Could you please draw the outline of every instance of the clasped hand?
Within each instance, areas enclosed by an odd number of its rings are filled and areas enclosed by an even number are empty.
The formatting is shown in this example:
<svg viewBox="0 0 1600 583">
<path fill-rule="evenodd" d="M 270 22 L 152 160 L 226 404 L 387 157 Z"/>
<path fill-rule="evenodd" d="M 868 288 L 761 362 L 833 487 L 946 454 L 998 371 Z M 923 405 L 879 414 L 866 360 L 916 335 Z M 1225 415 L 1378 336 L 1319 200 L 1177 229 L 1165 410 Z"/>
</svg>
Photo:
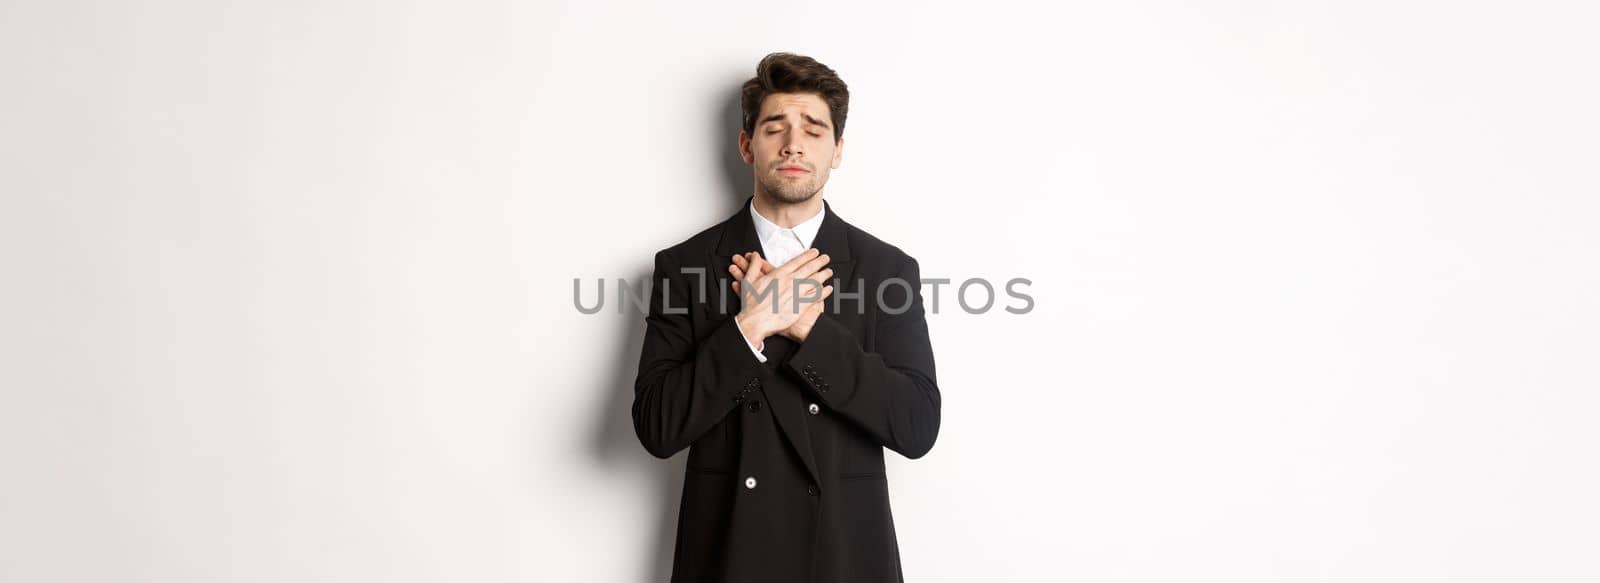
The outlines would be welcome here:
<svg viewBox="0 0 1600 583">
<path fill-rule="evenodd" d="M 833 292 L 833 285 L 823 285 L 820 294 L 799 295 L 802 289 L 815 290 L 816 286 L 831 279 L 833 270 L 825 267 L 830 258 L 813 247 L 779 266 L 773 266 L 754 251 L 734 256 L 728 271 L 734 276 L 733 288 L 739 295 L 743 306 L 736 318 L 753 346 L 764 347 L 764 339 L 777 333 L 797 342 L 803 342 L 823 310 L 824 300 Z M 810 285 L 796 285 L 804 281 Z"/>
</svg>

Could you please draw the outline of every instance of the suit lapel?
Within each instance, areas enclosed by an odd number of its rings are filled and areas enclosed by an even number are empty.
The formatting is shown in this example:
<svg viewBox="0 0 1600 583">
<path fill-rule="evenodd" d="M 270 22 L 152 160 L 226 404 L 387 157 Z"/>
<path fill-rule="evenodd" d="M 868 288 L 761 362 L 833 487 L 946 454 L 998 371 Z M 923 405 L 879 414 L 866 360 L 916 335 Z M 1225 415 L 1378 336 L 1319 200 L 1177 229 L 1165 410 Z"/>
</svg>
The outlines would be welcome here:
<svg viewBox="0 0 1600 583">
<path fill-rule="evenodd" d="M 726 267 L 731 264 L 733 256 L 751 251 L 762 251 L 750 213 L 750 207 L 753 202 L 753 196 L 748 198 L 736 213 L 724 222 L 718 244 L 712 254 L 710 265 L 722 270 L 714 276 L 728 278 Z M 825 215 L 812 246 L 830 257 L 829 265 L 834 271 L 834 279 L 846 282 L 851 281 L 855 263 L 849 243 L 849 224 L 842 219 L 831 205 L 824 200 Z M 739 304 L 729 303 L 730 311 Z M 835 291 L 839 291 L 839 285 L 835 282 Z M 728 287 L 731 294 L 731 280 Z M 830 300 L 829 308 L 834 304 Z"/>
<path fill-rule="evenodd" d="M 747 199 L 737 212 L 724 222 L 718 244 L 711 255 L 709 263 L 716 272 L 710 275 L 713 280 L 722 279 L 724 284 L 719 286 L 724 296 L 719 306 L 726 306 L 730 315 L 739 312 L 740 301 L 731 289 L 731 277 L 727 271 L 733 256 L 751 251 L 762 251 L 750 213 L 750 207 L 753 202 L 753 196 Z M 834 270 L 833 282 L 834 293 L 847 290 L 857 292 L 852 283 L 856 264 L 849 242 L 849 224 L 839 217 L 832 205 L 824 201 L 825 215 L 812 246 L 830 257 L 828 267 Z M 826 315 L 840 316 L 836 306 L 849 307 L 853 304 L 836 304 L 830 297 L 825 308 Z M 856 314 L 847 314 L 850 318 Z"/>
<path fill-rule="evenodd" d="M 771 411 L 787 441 L 798 455 L 815 483 L 822 483 L 813 452 L 807 424 L 805 399 L 797 382 L 788 387 L 768 387 L 763 390 L 769 401 Z M 730 314 L 738 313 L 739 300 L 732 290 L 727 271 L 734 255 L 751 251 L 762 251 L 750 213 L 753 196 L 748 198 L 736 213 L 723 223 L 723 230 L 709 263 L 727 283 L 721 286 Z M 848 225 L 825 200 L 825 215 L 812 246 L 830 257 L 829 266 L 834 270 L 834 294 L 845 288 L 840 283 L 852 282 L 856 262 L 850 253 Z M 782 371 L 780 356 L 786 358 L 792 351 L 774 352 L 767 363 L 775 371 Z M 826 303 L 824 317 L 839 317 L 836 303 L 830 298 Z M 846 314 L 846 318 L 854 318 L 855 314 Z"/>
</svg>

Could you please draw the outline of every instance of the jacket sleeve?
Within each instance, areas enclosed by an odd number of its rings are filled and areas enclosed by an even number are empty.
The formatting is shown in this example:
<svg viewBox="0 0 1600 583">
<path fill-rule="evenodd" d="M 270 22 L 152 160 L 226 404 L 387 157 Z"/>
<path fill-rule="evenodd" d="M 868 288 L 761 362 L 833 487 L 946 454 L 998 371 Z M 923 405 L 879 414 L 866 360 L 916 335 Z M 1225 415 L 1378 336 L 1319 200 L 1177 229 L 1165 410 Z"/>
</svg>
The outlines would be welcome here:
<svg viewBox="0 0 1600 583">
<path fill-rule="evenodd" d="M 715 277 L 686 276 L 665 250 L 656 254 L 646 326 L 635 385 L 632 415 L 637 436 L 645 449 L 655 456 L 664 459 L 689 446 L 761 386 L 762 378 L 773 373 L 751 355 L 751 348 L 730 315 L 698 339 L 688 312 L 699 308 L 690 303 L 690 280 L 708 285 Z"/>
<path fill-rule="evenodd" d="M 849 329 L 825 313 L 819 317 L 803 343 L 783 366 L 798 374 L 821 402 L 862 428 L 885 447 L 913 460 L 926 454 L 934 445 L 940 425 L 941 394 L 936 384 L 935 367 L 920 292 L 920 269 L 915 259 L 907 257 L 897 277 L 908 285 L 886 284 L 875 333 L 877 352 L 865 352 Z M 863 290 L 869 299 L 877 299 L 877 290 Z M 897 314 L 888 311 L 906 308 Z"/>
</svg>

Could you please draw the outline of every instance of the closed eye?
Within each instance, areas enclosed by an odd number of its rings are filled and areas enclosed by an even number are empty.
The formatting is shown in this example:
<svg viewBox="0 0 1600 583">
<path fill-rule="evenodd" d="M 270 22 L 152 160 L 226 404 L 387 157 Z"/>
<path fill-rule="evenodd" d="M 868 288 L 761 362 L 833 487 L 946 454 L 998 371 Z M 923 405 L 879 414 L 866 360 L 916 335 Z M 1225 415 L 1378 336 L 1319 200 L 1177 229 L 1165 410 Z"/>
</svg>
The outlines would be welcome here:
<svg viewBox="0 0 1600 583">
<path fill-rule="evenodd" d="M 772 135 L 777 134 L 782 132 L 782 130 L 777 128 L 766 131 L 765 134 Z M 808 131 L 807 130 L 806 134 L 813 137 L 822 137 L 822 134 L 814 132 Z"/>
</svg>

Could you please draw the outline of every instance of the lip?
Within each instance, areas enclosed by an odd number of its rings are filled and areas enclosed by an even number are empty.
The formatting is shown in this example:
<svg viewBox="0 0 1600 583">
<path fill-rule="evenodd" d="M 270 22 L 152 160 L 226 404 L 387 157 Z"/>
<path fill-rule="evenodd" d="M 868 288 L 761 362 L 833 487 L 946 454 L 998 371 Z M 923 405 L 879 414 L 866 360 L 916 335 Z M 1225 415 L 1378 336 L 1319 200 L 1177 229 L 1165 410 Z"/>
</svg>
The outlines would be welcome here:
<svg viewBox="0 0 1600 583">
<path fill-rule="evenodd" d="M 801 167 L 781 167 L 777 170 L 781 173 L 786 174 L 800 174 L 809 173 L 809 171 Z"/>
</svg>

